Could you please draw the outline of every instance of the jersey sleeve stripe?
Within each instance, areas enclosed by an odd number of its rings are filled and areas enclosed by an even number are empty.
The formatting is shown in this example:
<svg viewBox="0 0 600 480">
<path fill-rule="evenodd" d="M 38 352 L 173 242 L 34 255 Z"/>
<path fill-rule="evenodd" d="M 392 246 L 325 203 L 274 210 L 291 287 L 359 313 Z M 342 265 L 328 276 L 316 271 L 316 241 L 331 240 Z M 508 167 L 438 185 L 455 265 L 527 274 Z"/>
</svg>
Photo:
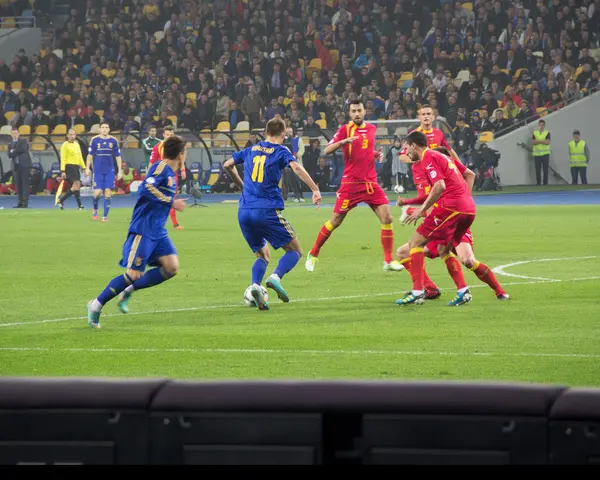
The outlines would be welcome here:
<svg viewBox="0 0 600 480">
<path fill-rule="evenodd" d="M 139 235 L 136 235 L 132 243 L 132 244 L 128 258 L 127 264 L 127 268 L 131 268 L 135 259 L 137 251 L 138 248 L 142 238 L 142 235 L 138 234 Z"/>
<path fill-rule="evenodd" d="M 170 198 L 165 195 L 159 190 L 154 186 L 149 184 L 146 184 L 146 186 L 147 190 L 151 193 L 159 200 L 166 203 L 171 203 L 171 198 Z"/>
</svg>

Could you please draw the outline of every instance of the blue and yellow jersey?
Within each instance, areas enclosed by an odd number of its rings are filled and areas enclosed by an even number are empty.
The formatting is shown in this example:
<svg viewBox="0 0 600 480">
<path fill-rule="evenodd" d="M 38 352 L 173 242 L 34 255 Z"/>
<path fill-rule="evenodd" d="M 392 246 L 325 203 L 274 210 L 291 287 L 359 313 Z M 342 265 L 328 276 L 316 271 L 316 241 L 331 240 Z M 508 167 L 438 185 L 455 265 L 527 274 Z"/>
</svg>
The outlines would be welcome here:
<svg viewBox="0 0 600 480">
<path fill-rule="evenodd" d="M 243 164 L 244 172 L 244 181 L 242 193 L 239 204 L 239 208 L 270 208 L 284 210 L 284 201 L 279 186 L 283 170 L 292 162 L 297 160 L 287 147 L 269 142 L 263 141 L 233 154 L 235 164 Z"/>
<path fill-rule="evenodd" d="M 119 145 L 117 139 L 109 135 L 105 138 L 98 136 L 93 137 L 89 147 L 88 152 L 93 158 L 93 169 L 96 174 L 103 174 L 115 171 L 114 170 L 114 159 L 121 156 Z"/>
<path fill-rule="evenodd" d="M 129 229 L 129 233 L 139 234 L 147 238 L 156 240 L 168 236 L 165 226 L 176 193 L 175 174 L 166 161 L 161 161 L 150 166 L 146 176 L 139 188 L 137 200 L 135 204 Z"/>
</svg>

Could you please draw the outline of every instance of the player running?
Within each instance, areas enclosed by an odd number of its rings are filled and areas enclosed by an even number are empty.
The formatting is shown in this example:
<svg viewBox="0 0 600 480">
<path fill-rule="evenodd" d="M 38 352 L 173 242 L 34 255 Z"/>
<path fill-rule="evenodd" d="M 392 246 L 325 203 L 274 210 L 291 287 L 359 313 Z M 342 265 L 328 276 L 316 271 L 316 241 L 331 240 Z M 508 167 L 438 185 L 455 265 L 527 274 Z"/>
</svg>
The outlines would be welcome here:
<svg viewBox="0 0 600 480">
<path fill-rule="evenodd" d="M 365 112 L 364 103 L 360 100 L 352 100 L 349 105 L 349 113 L 352 121 L 339 128 L 326 147 L 323 154 L 327 155 L 342 147 L 345 164 L 341 185 L 336 194 L 337 197 L 332 218 L 323 225 L 305 263 L 305 268 L 311 273 L 314 269 L 321 249 L 336 228 L 340 226 L 349 212 L 362 202 L 367 203 L 378 217 L 381 223 L 381 231 L 380 236 L 384 254 L 384 271 L 399 271 L 405 269 L 398 261 L 393 259 L 394 239 L 392 217 L 388 198 L 377 182 L 377 176 L 374 160 L 381 162 L 383 157 L 380 151 L 374 152 L 375 143 L 376 127 L 372 124 L 364 122 Z"/>
<path fill-rule="evenodd" d="M 185 142 L 181 137 L 173 136 L 164 143 L 164 160 L 150 166 L 146 176 L 139 189 L 126 239 L 122 249 L 122 258 L 118 265 L 127 269 L 125 273 L 112 279 L 98 297 L 88 303 L 88 324 L 93 328 L 100 328 L 100 315 L 103 305 L 121 293 L 118 306 L 123 313 L 129 312 L 128 303 L 133 292 L 139 290 L 155 286 L 175 276 L 179 268 L 179 260 L 177 252 L 164 226 L 171 207 L 181 211 L 185 208 L 185 199 L 175 199 L 175 173 L 182 165 L 186 158 Z M 156 267 L 145 272 L 147 265 Z"/>
<path fill-rule="evenodd" d="M 301 164 L 286 146 L 282 146 L 286 130 L 285 122 L 277 117 L 267 122 L 264 141 L 237 152 L 224 163 L 224 167 L 235 183 L 242 189 L 238 212 L 238 220 L 243 236 L 257 258 L 252 267 L 252 295 L 259 310 L 266 310 L 270 308 L 264 297 L 260 287 L 270 260 L 270 253 L 267 241 L 275 249 L 283 248 L 286 253 L 281 257 L 275 270 L 267 279 L 266 286 L 274 290 L 282 302 L 289 302 L 289 296 L 281 284 L 283 277 L 294 268 L 302 256 L 301 246 L 293 228 L 280 212 L 284 209 L 284 201 L 278 185 L 284 169 L 289 165 L 295 173 L 313 192 L 312 199 L 317 208 L 321 201 L 321 195 L 318 187 Z M 244 175 L 243 181 L 235 167 L 243 163 Z"/>
<path fill-rule="evenodd" d="M 424 203 L 408 217 L 407 224 L 416 223 L 423 213 L 433 207 L 432 211 L 427 215 L 408 242 L 411 267 L 409 271 L 413 281 L 413 291 L 395 302 L 400 305 L 424 303 L 425 297 L 424 274 L 424 246 L 433 241 L 437 242 L 438 253 L 445 263 L 449 273 L 457 287 L 457 295 L 447 305 L 458 306 L 472 301 L 472 296 L 464 278 L 461 266 L 452 250 L 454 242 L 459 242 L 475 220 L 476 212 L 475 203 L 463 177 L 466 167 L 444 155 L 429 148 L 426 136 L 422 131 L 412 131 L 407 138 L 407 154 L 415 163 L 419 163 L 430 187 L 430 191 Z"/>
<path fill-rule="evenodd" d="M 87 175 L 91 174 L 90 168 L 93 161 L 93 169 L 94 173 L 93 182 L 93 211 L 92 220 L 98 220 L 98 199 L 102 193 L 104 196 L 104 203 L 103 222 L 107 222 L 111 203 L 112 191 L 115 185 L 115 168 L 114 163 L 116 159 L 118 169 L 116 179 L 122 179 L 122 165 L 121 154 L 117 139 L 109 135 L 110 129 L 108 122 L 102 122 L 100 125 L 100 135 L 93 137 L 90 144 L 87 157 L 86 170 Z"/>
<path fill-rule="evenodd" d="M 473 237 L 469 228 L 460 240 L 454 242 L 452 252 L 457 255 L 461 263 L 470 270 L 483 282 L 490 286 L 494 292 L 497 299 L 502 301 L 510 299 L 510 297 L 499 283 L 493 271 L 485 264 L 477 260 L 474 254 L 473 243 Z M 433 241 L 428 244 L 424 247 L 425 255 L 432 260 L 438 257 L 438 248 L 439 242 Z M 397 257 L 401 259 L 401 263 L 405 262 L 409 259 L 409 250 L 408 243 L 398 248 L 397 253 Z M 472 191 L 475 175 L 472 171 L 466 169 L 463 175 L 470 193 Z M 411 203 L 416 204 L 421 204 L 428 198 L 426 196 L 410 199 Z M 449 157 L 449 151 L 444 147 L 438 147 L 433 149 Z M 427 296 L 432 294 L 433 290 L 427 290 L 428 286 L 426 281 L 426 298 L 432 298 Z M 405 267 L 409 268 L 411 267 L 404 263 Z M 461 162 L 456 162 L 457 167 Z"/>
<path fill-rule="evenodd" d="M 149 163 L 151 165 L 163 159 L 164 157 L 164 142 L 171 136 L 175 134 L 172 126 L 165 126 L 163 129 L 163 134 L 164 140 L 156 144 L 153 148 L 151 152 Z M 179 224 L 177 218 L 175 209 L 171 209 L 169 214 L 174 228 L 181 231 L 184 227 Z M 175 181 L 176 192 L 179 188 L 179 176 L 176 172 Z M 186 177 L 185 165 L 182 165 L 181 172 L 183 181 Z"/>
<path fill-rule="evenodd" d="M 85 210 L 80 197 L 80 190 L 81 186 L 80 177 L 80 170 L 87 168 L 83 160 L 82 151 L 78 141 L 76 141 L 76 133 L 74 129 L 69 129 L 67 136 L 67 141 L 61 145 L 60 154 L 61 164 L 60 162 L 61 177 L 62 181 L 58 191 L 62 191 L 63 182 L 67 180 L 72 187 L 67 192 L 61 193 L 58 197 L 57 202 L 62 211 L 64 208 L 64 203 L 66 199 L 73 195 L 78 205 L 78 210 L 81 211 Z"/>
</svg>

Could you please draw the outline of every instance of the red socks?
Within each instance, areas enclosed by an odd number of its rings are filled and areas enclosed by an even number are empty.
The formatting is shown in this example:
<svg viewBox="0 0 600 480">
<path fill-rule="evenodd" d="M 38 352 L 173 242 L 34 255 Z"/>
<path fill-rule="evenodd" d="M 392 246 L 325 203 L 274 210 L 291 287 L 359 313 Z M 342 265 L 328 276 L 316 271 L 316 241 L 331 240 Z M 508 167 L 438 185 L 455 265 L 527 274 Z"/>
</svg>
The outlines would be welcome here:
<svg viewBox="0 0 600 480">
<path fill-rule="evenodd" d="M 178 224 L 177 218 L 176 215 L 176 210 L 172 208 L 169 213 L 171 220 L 174 226 L 177 226 Z"/>
<path fill-rule="evenodd" d="M 381 227 L 381 234 L 380 232 L 381 241 L 384 253 L 384 262 L 388 263 L 392 262 L 393 258 L 394 235 L 393 230 L 392 224 L 382 224 Z"/>
<path fill-rule="evenodd" d="M 497 280 L 494 273 L 484 264 L 478 261 L 477 261 L 471 269 L 480 280 L 485 283 L 489 285 L 494 291 L 497 295 L 506 293 Z"/>
<path fill-rule="evenodd" d="M 414 248 L 410 250 L 410 257 L 409 261 L 404 263 L 405 268 L 409 271 L 413 282 L 413 290 L 420 291 L 424 291 L 425 263 L 425 257 L 423 248 Z M 408 268 L 406 267 L 408 262 L 410 264 Z"/>
<path fill-rule="evenodd" d="M 314 244 L 310 251 L 310 255 L 317 257 L 319 254 L 322 247 L 329 238 L 334 228 L 330 221 L 327 221 L 321 228 Z"/>
<path fill-rule="evenodd" d="M 458 290 L 466 288 L 466 282 L 463 274 L 462 267 L 459 261 L 453 253 L 448 253 L 443 259 L 447 267 L 448 272 L 452 278 Z"/>
<path fill-rule="evenodd" d="M 425 290 L 429 291 L 434 290 L 440 290 L 437 286 L 432 280 L 427 273 L 424 264 L 423 269 L 423 274 L 424 284 Z M 400 261 L 410 275 L 410 273 L 412 266 L 410 257 Z"/>
</svg>

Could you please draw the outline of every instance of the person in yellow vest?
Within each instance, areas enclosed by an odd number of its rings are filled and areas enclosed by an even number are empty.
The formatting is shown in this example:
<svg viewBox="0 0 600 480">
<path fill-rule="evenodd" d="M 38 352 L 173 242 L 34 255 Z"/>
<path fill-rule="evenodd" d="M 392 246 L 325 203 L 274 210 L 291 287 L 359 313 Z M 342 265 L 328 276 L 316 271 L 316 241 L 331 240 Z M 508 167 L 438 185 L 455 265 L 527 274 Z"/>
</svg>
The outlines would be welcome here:
<svg viewBox="0 0 600 480">
<path fill-rule="evenodd" d="M 536 181 L 537 185 L 542 185 L 542 171 L 543 173 L 543 185 L 548 185 L 549 159 L 551 152 L 550 141 L 551 139 L 550 132 L 545 129 L 546 122 L 542 119 L 538 123 L 539 129 L 533 132 L 532 145 L 533 145 L 532 152 L 535 163 L 535 167 Z"/>
<path fill-rule="evenodd" d="M 586 141 L 581 140 L 579 129 L 573 132 L 573 140 L 569 142 L 568 147 L 569 145 L 570 166 L 573 186 L 578 184 L 578 177 L 581 177 L 581 183 L 585 185 L 587 183 L 587 168 L 590 157 L 590 152 Z"/>
<path fill-rule="evenodd" d="M 78 210 L 83 211 L 85 209 L 81 201 L 80 194 L 81 183 L 80 180 L 80 171 L 86 168 L 83 158 L 81 148 L 79 143 L 76 139 L 77 135 L 74 129 L 69 129 L 67 136 L 67 141 L 62 144 L 60 151 L 60 158 L 61 182 L 57 190 L 55 201 L 62 211 L 64 208 L 64 203 L 66 199 L 73 195 L 78 205 Z M 69 183 L 71 187 L 68 191 L 63 193 L 63 188 L 65 180 Z"/>
</svg>

